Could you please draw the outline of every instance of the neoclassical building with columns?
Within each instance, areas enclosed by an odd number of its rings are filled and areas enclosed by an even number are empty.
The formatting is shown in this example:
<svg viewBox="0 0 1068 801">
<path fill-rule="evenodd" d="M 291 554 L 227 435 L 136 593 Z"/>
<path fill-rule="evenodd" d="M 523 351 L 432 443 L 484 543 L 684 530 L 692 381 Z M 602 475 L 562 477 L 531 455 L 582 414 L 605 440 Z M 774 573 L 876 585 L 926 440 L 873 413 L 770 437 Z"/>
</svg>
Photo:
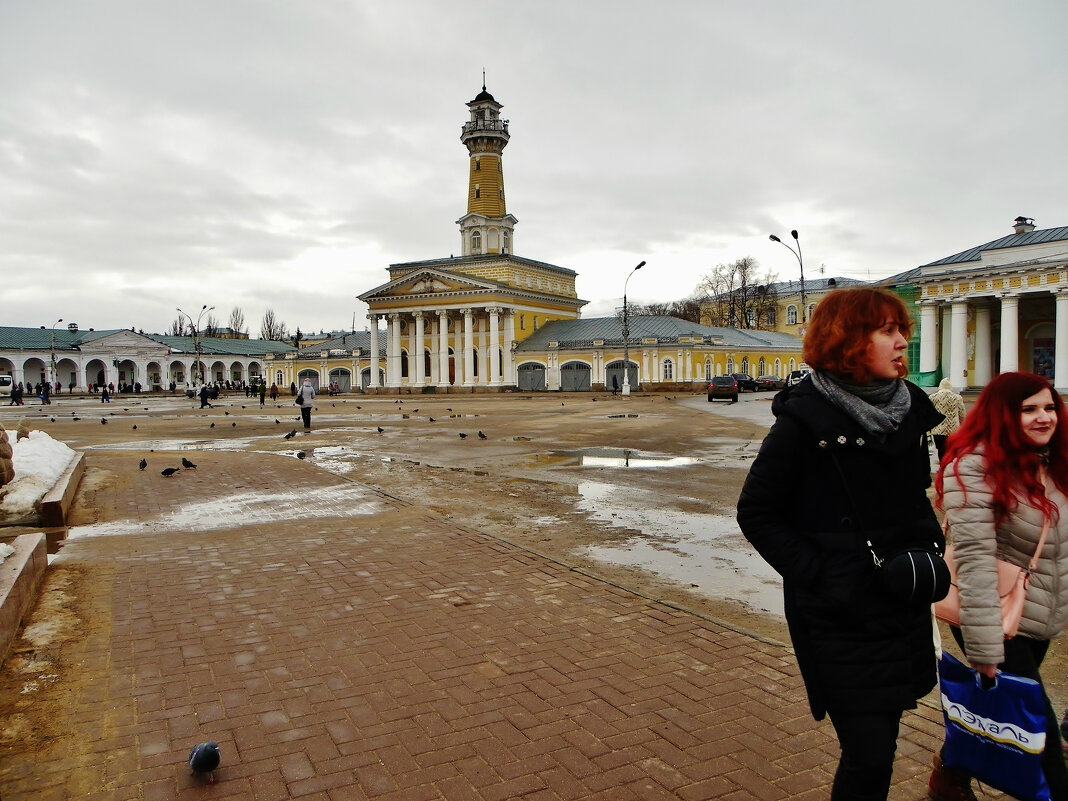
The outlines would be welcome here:
<svg viewBox="0 0 1068 801">
<path fill-rule="evenodd" d="M 508 120 L 500 119 L 501 106 L 484 87 L 468 105 L 469 119 L 462 126 L 460 139 L 468 153 L 467 213 L 460 218 L 461 256 L 389 265 L 389 281 L 358 296 L 369 306 L 369 344 L 366 389 L 421 389 L 425 387 L 495 390 L 516 386 L 514 351 L 519 342 L 551 321 L 577 319 L 585 302 L 577 297 L 574 270 L 514 255 L 514 232 L 517 219 L 507 211 L 502 154 L 510 139 Z M 379 343 L 379 322 L 386 324 L 385 343 Z M 383 364 L 379 363 L 380 347 L 384 352 Z"/>
<path fill-rule="evenodd" d="M 920 346 L 919 371 L 922 377 L 948 376 L 956 389 L 981 388 L 1000 372 L 1027 371 L 1046 376 L 1061 391 L 1068 389 L 1068 226 L 1038 230 L 1031 218 L 1019 217 L 1012 224 L 1013 233 L 929 263 L 910 274 L 917 288 Z"/>
</svg>

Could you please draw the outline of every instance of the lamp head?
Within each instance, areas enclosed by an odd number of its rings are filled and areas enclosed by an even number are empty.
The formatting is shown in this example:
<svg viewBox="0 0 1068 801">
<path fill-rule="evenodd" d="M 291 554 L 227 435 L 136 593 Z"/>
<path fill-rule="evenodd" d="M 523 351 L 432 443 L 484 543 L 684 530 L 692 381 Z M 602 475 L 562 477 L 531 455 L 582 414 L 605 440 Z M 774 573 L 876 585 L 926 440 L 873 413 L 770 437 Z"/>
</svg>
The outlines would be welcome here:
<svg viewBox="0 0 1068 801">
<path fill-rule="evenodd" d="M 646 261 L 642 260 L 635 268 L 635 270 L 641 269 L 646 263 Z"/>
<path fill-rule="evenodd" d="M 796 230 L 791 230 L 791 235 L 794 240 L 798 240 L 798 231 Z"/>
<path fill-rule="evenodd" d="M 781 243 L 781 239 L 775 235 L 773 235 L 775 234 L 769 235 L 769 240 L 775 242 Z"/>
</svg>

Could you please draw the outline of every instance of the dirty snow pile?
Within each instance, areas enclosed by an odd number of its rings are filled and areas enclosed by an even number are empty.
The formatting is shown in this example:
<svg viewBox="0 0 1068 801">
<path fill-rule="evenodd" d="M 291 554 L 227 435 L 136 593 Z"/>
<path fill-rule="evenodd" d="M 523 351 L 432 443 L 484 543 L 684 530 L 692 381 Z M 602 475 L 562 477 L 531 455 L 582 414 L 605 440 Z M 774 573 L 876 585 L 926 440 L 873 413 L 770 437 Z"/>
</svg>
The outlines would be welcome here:
<svg viewBox="0 0 1068 801">
<path fill-rule="evenodd" d="M 14 442 L 12 459 L 15 472 L 15 480 L 0 489 L 0 517 L 25 515 L 34 511 L 34 506 L 53 486 L 75 457 L 75 452 L 65 444 L 53 439 L 44 431 L 34 430 L 27 437 Z"/>
<path fill-rule="evenodd" d="M 0 543 L 0 565 L 9 556 L 15 551 L 14 547 L 6 543 Z"/>
</svg>

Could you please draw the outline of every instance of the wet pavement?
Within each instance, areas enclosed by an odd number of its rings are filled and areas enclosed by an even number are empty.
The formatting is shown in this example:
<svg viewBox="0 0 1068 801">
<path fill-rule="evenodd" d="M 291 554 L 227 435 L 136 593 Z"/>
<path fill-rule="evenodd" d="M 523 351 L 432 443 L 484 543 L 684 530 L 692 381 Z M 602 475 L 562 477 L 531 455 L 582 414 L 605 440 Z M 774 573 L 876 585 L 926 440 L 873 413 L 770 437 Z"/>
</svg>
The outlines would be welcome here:
<svg viewBox="0 0 1068 801">
<path fill-rule="evenodd" d="M 92 467 L 112 476 L 108 486 L 85 486 L 82 513 L 100 521 L 78 528 L 52 564 L 41 605 L 1 675 L 0 797 L 5 801 L 217 799 L 406 799 L 825 799 L 838 753 L 829 724 L 812 722 L 789 647 L 638 593 L 508 540 L 506 532 L 475 530 L 356 482 L 285 454 L 203 451 L 196 467 L 166 480 L 155 471 L 139 473 L 134 453 L 103 450 L 90 453 Z M 940 714 L 927 704 L 904 718 L 892 799 L 923 799 L 930 755 L 941 741 Z M 191 745 L 211 738 L 220 742 L 224 760 L 215 785 L 206 787 L 182 766 Z"/>
</svg>

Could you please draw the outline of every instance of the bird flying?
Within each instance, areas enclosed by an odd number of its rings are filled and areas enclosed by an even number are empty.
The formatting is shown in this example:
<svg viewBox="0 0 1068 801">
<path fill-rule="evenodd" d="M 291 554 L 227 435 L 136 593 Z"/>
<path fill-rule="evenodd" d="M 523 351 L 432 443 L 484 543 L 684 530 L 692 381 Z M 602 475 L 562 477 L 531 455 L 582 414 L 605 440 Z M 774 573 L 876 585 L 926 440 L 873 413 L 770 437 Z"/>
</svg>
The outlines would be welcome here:
<svg viewBox="0 0 1068 801">
<path fill-rule="evenodd" d="M 195 745 L 190 751 L 188 762 L 192 774 L 207 774 L 207 780 L 209 784 L 215 782 L 214 771 L 219 767 L 221 760 L 221 755 L 218 743 L 212 741 Z"/>
</svg>

